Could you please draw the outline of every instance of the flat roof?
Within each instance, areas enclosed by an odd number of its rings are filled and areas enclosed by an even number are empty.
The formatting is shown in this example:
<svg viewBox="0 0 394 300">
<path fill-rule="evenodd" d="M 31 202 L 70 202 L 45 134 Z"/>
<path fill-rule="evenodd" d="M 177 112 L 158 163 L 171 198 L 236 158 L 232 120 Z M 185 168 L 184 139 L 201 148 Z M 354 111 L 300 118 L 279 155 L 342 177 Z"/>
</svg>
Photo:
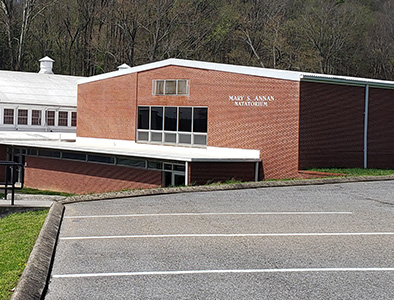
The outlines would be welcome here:
<svg viewBox="0 0 394 300">
<path fill-rule="evenodd" d="M 0 70 L 0 104 L 54 106 L 67 106 L 76 107 L 77 103 L 77 81 L 84 77 L 49 74 L 44 74 L 28 72 L 8 71 Z"/>
<path fill-rule="evenodd" d="M 234 73 L 255 76 L 295 81 L 322 81 L 332 83 L 344 84 L 377 86 L 378 87 L 394 88 L 394 81 L 390 81 L 364 78 L 313 73 L 294 71 L 245 66 L 206 62 L 171 58 L 169 59 L 124 69 L 119 70 L 82 79 L 78 81 L 78 84 L 83 84 L 129 74 L 146 71 L 153 69 L 169 66 L 177 66 L 217 71 Z"/>
<path fill-rule="evenodd" d="M 189 162 L 260 162 L 260 151 L 256 150 L 212 147 L 201 148 L 145 144 L 129 141 L 91 138 L 80 138 L 71 133 L 23 133 L 23 135 L 18 135 L 11 136 L 0 133 L 0 144 L 11 146 L 48 149 L 64 151 L 69 151 L 121 156 L 144 158 L 145 159 L 152 159 L 176 161 Z"/>
</svg>

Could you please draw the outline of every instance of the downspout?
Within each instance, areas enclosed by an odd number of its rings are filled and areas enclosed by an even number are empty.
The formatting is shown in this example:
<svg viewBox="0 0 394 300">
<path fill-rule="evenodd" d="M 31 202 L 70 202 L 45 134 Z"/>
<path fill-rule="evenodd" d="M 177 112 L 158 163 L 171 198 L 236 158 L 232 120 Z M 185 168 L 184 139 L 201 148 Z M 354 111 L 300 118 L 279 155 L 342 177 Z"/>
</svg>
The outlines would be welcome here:
<svg viewBox="0 0 394 300">
<path fill-rule="evenodd" d="M 364 151 L 363 149 L 364 155 L 364 162 L 363 166 L 365 170 L 367 167 L 367 155 L 368 131 L 368 112 L 369 94 L 369 85 L 366 85 L 365 88 L 365 101 L 364 120 Z"/>
<path fill-rule="evenodd" d="M 187 161 L 185 163 L 185 186 L 188 186 L 189 168 L 189 165 Z"/>
<path fill-rule="evenodd" d="M 256 162 L 255 165 L 255 182 L 258 182 L 259 176 L 259 162 Z"/>
</svg>

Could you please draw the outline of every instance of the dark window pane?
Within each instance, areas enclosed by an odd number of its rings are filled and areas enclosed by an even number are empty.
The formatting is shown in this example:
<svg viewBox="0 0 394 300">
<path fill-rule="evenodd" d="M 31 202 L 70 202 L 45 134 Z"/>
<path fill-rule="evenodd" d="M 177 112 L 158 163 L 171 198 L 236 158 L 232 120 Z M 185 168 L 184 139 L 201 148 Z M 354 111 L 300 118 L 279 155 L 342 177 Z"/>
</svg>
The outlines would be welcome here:
<svg viewBox="0 0 394 300">
<path fill-rule="evenodd" d="M 207 131 L 207 108 L 194 108 L 194 112 L 193 131 L 196 132 L 202 132 L 206 133 Z"/>
<path fill-rule="evenodd" d="M 14 122 L 14 109 L 4 109 L 4 121 L 3 119 L 4 124 L 13 124 Z"/>
<path fill-rule="evenodd" d="M 63 152 L 62 154 L 62 158 L 67 159 L 75 160 L 86 161 L 86 154 L 79 153 L 67 152 Z"/>
<path fill-rule="evenodd" d="M 64 111 L 60 111 L 58 117 L 58 126 L 68 126 L 68 112 Z"/>
<path fill-rule="evenodd" d="M 149 129 L 149 107 L 139 107 L 138 110 L 138 129 Z"/>
<path fill-rule="evenodd" d="M 151 130 L 162 130 L 163 128 L 163 107 L 152 107 L 151 110 Z"/>
<path fill-rule="evenodd" d="M 72 112 L 71 117 L 71 126 L 76 127 L 77 123 L 77 114 L 76 112 Z"/>
<path fill-rule="evenodd" d="M 60 158 L 60 151 L 46 150 L 39 150 L 38 153 L 39 156 L 48 157 L 53 157 Z"/>
<path fill-rule="evenodd" d="M 55 125 L 55 111 L 46 111 L 46 125 L 53 126 Z"/>
<path fill-rule="evenodd" d="M 192 108 L 179 108 L 179 131 L 190 132 L 191 132 L 191 122 L 192 112 Z"/>
<path fill-rule="evenodd" d="M 177 108 L 175 107 L 166 107 L 165 110 L 165 117 L 164 130 L 169 131 L 176 131 L 177 123 Z"/>
<path fill-rule="evenodd" d="M 129 159 L 122 158 L 118 158 L 117 160 L 117 164 L 120 165 L 135 167 L 145 168 L 145 160 Z"/>
<path fill-rule="evenodd" d="M 161 170 L 163 168 L 163 164 L 161 162 L 149 161 L 148 162 L 148 168 L 151 169 L 157 169 Z"/>
<path fill-rule="evenodd" d="M 28 149 L 27 155 L 33 155 L 31 156 L 35 155 L 33 156 L 37 155 L 37 150 L 35 149 Z"/>
<path fill-rule="evenodd" d="M 41 125 L 41 111 L 39 110 L 32 110 L 32 125 Z"/>
<path fill-rule="evenodd" d="M 28 110 L 25 110 L 21 109 L 23 110 L 18 110 L 18 124 L 23 125 L 27 125 L 28 123 Z"/>
<path fill-rule="evenodd" d="M 166 80 L 165 83 L 165 94 L 168 95 L 175 95 L 176 93 L 176 80 Z"/>
<path fill-rule="evenodd" d="M 114 164 L 114 157 L 105 156 L 95 155 L 88 155 L 88 161 L 92 162 L 96 162 L 110 164 Z"/>
<path fill-rule="evenodd" d="M 173 168 L 174 171 L 185 171 L 185 165 L 174 165 Z"/>
</svg>

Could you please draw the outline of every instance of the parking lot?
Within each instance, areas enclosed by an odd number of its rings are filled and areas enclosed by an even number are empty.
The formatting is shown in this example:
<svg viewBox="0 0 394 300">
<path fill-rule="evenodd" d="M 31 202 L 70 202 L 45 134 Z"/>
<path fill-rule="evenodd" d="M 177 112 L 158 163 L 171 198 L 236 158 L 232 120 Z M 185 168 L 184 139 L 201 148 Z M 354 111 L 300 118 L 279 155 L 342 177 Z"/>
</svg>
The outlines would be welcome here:
<svg viewBox="0 0 394 300">
<path fill-rule="evenodd" d="M 253 189 L 151 196 L 67 204 L 46 299 L 394 299 L 394 181 Z"/>
</svg>

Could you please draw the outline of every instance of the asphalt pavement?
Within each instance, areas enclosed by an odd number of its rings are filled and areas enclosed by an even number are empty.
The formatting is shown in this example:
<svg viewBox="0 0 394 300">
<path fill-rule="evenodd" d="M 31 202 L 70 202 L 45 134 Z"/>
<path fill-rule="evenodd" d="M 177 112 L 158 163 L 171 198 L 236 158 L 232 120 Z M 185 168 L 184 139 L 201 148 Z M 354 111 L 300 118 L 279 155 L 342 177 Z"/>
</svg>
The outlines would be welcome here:
<svg viewBox="0 0 394 300">
<path fill-rule="evenodd" d="M 46 299 L 292 299 L 394 299 L 394 181 L 337 184 L 187 193 L 138 197 L 67 204 L 61 229 Z"/>
</svg>

